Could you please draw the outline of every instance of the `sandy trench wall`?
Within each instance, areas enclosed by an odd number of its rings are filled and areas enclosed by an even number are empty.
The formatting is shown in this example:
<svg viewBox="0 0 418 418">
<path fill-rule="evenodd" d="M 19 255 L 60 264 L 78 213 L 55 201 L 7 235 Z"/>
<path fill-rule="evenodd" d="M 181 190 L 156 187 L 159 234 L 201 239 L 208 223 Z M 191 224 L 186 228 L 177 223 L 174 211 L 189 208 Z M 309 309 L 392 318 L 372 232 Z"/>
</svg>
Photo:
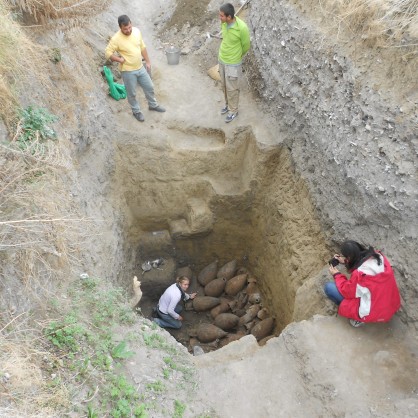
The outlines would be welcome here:
<svg viewBox="0 0 418 418">
<path fill-rule="evenodd" d="M 144 254 L 147 250 L 142 243 L 152 231 L 169 230 L 172 221 L 181 218 L 187 218 L 187 202 L 195 198 L 205 202 L 212 216 L 212 223 L 204 232 L 172 241 L 175 247 L 174 256 L 185 263 L 193 265 L 196 272 L 217 258 L 220 265 L 235 258 L 240 266 L 245 266 L 257 276 L 267 305 L 276 314 L 278 331 L 291 321 L 296 291 L 305 279 L 320 270 L 328 253 L 325 248 L 324 239 L 304 182 L 296 175 L 287 149 L 282 147 L 260 147 L 250 127 L 236 129 L 232 137 L 226 137 L 212 149 L 177 149 L 166 142 L 159 142 L 157 138 L 133 138 L 131 142 L 118 143 L 117 148 L 114 183 L 115 201 L 122 202 L 121 211 L 127 214 L 125 226 L 127 246 L 140 249 Z M 195 129 L 187 130 L 182 129 L 179 135 L 195 134 Z M 152 288 L 146 281 L 150 275 L 143 276 L 144 288 Z M 170 252 L 170 245 L 164 244 L 160 247 Z M 218 132 L 213 132 L 218 139 L 223 136 Z M 158 135 L 165 136 L 161 130 Z"/>
<path fill-rule="evenodd" d="M 380 92 L 373 89 L 366 73 L 361 79 L 350 60 L 337 45 L 333 45 L 286 1 L 257 0 L 251 3 L 250 22 L 252 33 L 252 50 L 261 78 L 253 81 L 274 117 L 282 122 L 283 132 L 298 170 L 307 183 L 328 238 L 336 243 L 351 238 L 370 244 L 385 251 L 395 269 L 403 298 L 403 318 L 414 323 L 417 319 L 417 277 L 418 259 L 415 255 L 418 241 L 417 206 L 417 115 L 404 113 L 401 104 L 391 103 Z"/>
</svg>

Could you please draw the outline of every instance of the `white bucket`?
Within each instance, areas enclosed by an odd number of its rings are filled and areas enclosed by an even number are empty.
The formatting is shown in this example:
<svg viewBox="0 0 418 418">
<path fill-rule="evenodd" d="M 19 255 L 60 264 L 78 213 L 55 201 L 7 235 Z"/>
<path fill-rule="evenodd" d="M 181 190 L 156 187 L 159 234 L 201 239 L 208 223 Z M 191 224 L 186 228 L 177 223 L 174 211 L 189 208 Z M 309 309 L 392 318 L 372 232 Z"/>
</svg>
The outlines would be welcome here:
<svg viewBox="0 0 418 418">
<path fill-rule="evenodd" d="M 180 55 L 181 51 L 180 49 L 173 46 L 172 46 L 166 50 L 167 61 L 169 65 L 175 65 L 179 64 Z"/>
</svg>

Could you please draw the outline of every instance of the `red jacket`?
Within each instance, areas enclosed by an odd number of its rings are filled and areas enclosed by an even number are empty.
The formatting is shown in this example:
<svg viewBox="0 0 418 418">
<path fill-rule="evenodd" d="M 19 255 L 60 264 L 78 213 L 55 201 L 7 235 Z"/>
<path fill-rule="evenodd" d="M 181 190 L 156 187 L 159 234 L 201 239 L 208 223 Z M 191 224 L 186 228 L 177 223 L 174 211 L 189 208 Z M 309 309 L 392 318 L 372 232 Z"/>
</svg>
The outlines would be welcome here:
<svg viewBox="0 0 418 418">
<path fill-rule="evenodd" d="M 357 268 L 353 270 L 349 280 L 341 273 L 336 273 L 334 277 L 337 288 L 344 298 L 339 307 L 338 313 L 342 316 L 364 322 L 388 322 L 400 307 L 400 296 L 392 268 L 388 260 L 383 255 L 379 253 L 382 262 L 379 266 L 375 257 L 370 257 Z"/>
</svg>

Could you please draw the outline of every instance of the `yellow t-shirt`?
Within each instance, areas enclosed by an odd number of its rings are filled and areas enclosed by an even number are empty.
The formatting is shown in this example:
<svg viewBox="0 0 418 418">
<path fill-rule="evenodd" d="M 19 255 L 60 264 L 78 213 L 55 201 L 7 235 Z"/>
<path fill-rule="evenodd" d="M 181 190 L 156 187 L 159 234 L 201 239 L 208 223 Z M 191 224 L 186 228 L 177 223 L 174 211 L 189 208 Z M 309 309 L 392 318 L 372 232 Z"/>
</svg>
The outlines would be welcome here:
<svg viewBox="0 0 418 418">
<path fill-rule="evenodd" d="M 131 71 L 140 69 L 143 65 L 141 52 L 146 46 L 144 43 L 141 33 L 138 28 L 134 27 L 133 26 L 131 35 L 124 35 L 120 30 L 112 37 L 107 46 L 105 52 L 106 59 L 109 59 L 113 53 L 118 52 L 125 60 L 124 64 L 119 64 L 120 71 Z"/>
</svg>

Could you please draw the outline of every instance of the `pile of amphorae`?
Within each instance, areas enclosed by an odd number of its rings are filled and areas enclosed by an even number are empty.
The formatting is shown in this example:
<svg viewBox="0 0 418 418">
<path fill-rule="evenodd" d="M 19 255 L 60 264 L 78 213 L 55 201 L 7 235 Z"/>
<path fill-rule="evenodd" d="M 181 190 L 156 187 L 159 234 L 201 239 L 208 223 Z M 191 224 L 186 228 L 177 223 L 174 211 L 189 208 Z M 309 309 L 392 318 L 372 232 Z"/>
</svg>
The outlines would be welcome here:
<svg viewBox="0 0 418 418">
<path fill-rule="evenodd" d="M 192 351 L 197 346 L 202 347 L 206 352 L 226 345 L 231 342 L 239 339 L 245 335 L 251 334 L 256 338 L 260 345 L 264 345 L 269 338 L 273 337 L 272 333 L 274 329 L 274 319 L 262 304 L 261 295 L 257 284 L 257 280 L 245 267 L 237 268 L 237 260 L 232 260 L 218 269 L 218 262 L 214 261 L 199 272 L 197 279 L 202 288 L 193 301 L 189 301 L 186 305 L 186 309 L 198 312 L 210 312 L 210 322 L 197 325 L 196 329 L 189 332 L 191 336 L 189 344 Z M 183 269 L 190 269 L 186 267 L 177 271 L 178 274 L 182 271 L 187 274 Z"/>
</svg>

